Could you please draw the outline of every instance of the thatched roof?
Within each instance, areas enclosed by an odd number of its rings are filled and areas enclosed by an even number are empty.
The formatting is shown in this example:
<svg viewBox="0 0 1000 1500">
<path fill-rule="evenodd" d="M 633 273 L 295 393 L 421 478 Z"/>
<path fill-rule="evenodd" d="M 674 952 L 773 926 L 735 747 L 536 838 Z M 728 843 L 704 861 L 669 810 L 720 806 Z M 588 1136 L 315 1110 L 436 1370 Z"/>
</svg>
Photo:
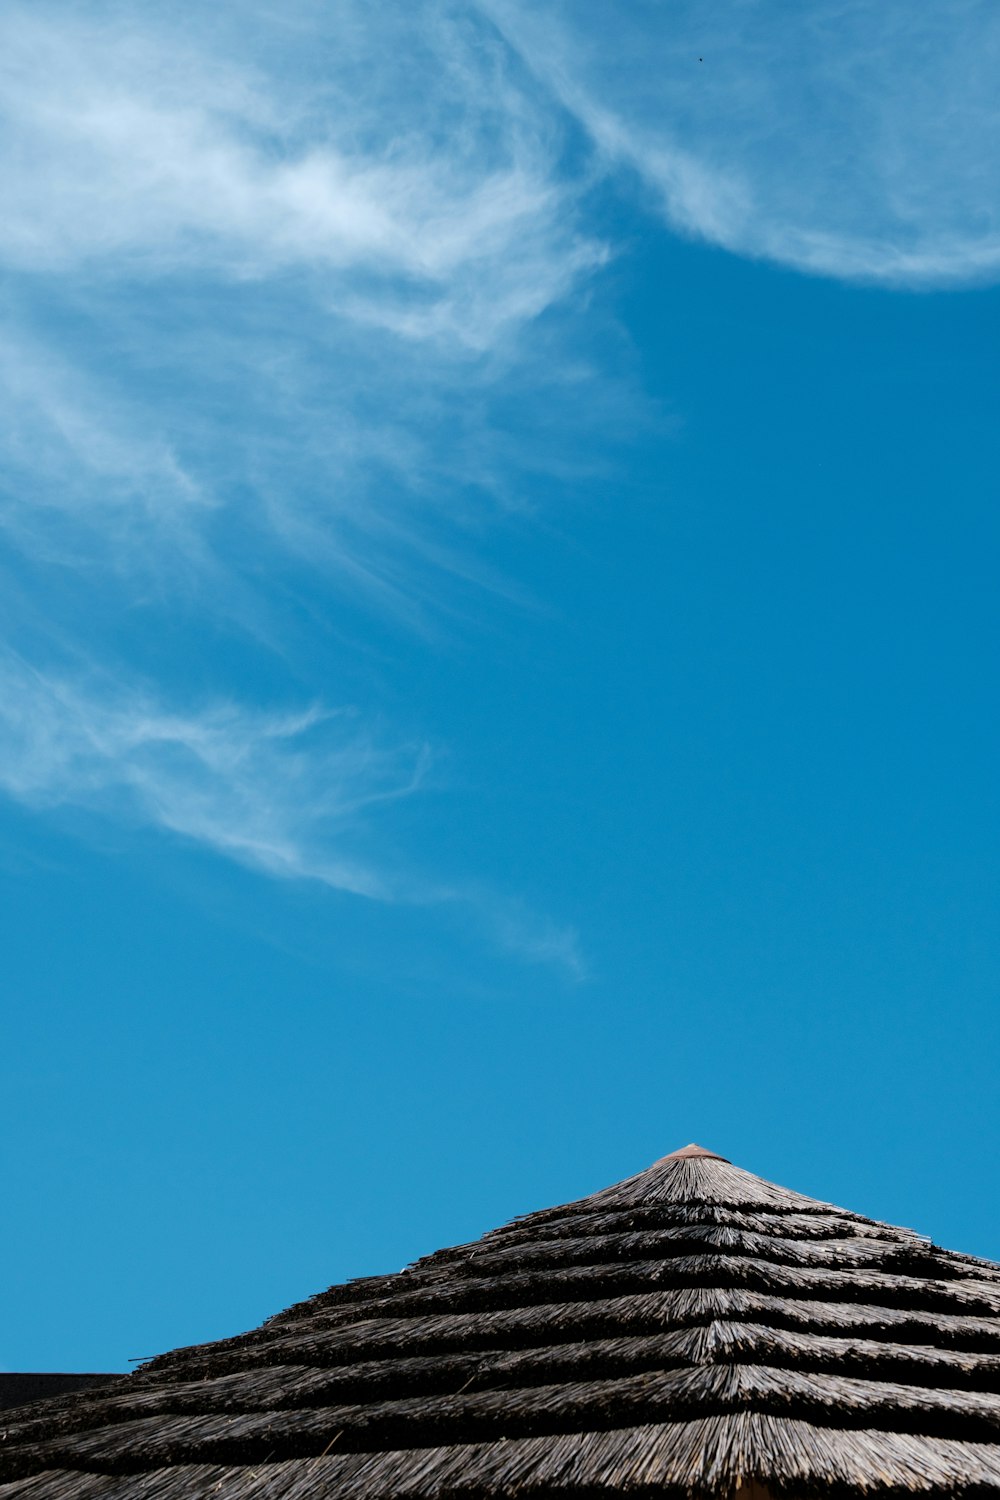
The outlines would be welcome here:
<svg viewBox="0 0 1000 1500">
<path fill-rule="evenodd" d="M 472 1244 L 435 1253 L 400 1273 L 336 1286 L 239 1337 L 161 1355 L 117 1386 L 34 1404 L 8 1414 L 0 1457 L 0 1500 L 300 1500 L 319 1495 L 354 1500 L 443 1500 L 504 1495 L 590 1497 L 614 1493 L 695 1495 L 834 1494 L 1000 1491 L 1000 1265 L 939 1249 L 925 1238 L 774 1186 L 703 1149 L 689 1146 L 623 1182 L 571 1204 L 528 1215 Z"/>
</svg>

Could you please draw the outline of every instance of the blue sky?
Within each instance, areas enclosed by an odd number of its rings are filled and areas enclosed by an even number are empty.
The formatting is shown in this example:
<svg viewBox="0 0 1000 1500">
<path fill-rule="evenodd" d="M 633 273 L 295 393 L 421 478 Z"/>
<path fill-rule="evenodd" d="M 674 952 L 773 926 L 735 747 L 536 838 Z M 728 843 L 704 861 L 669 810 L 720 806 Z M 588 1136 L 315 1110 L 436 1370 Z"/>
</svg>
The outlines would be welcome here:
<svg viewBox="0 0 1000 1500">
<path fill-rule="evenodd" d="M 168 1346 L 230 1334 L 340 1278 L 390 1269 L 525 1211 L 587 1192 L 694 1138 L 786 1184 L 998 1258 L 998 886 L 997 331 L 1000 297 L 998 13 L 985 3 L 655 3 L 312 4 L 11 3 L 0 18 L 0 262 L 0 894 L 6 1003 L 0 1086 L 5 1191 L 3 1368 L 117 1369 Z"/>
</svg>

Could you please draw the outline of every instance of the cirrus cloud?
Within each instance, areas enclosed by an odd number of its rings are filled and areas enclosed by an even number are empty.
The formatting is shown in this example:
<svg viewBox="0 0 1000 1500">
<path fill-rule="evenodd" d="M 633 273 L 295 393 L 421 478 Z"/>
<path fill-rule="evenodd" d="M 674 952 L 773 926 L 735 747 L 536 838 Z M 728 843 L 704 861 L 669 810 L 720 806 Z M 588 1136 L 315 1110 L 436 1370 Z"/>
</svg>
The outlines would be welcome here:
<svg viewBox="0 0 1000 1500">
<path fill-rule="evenodd" d="M 981 0 L 879 7 L 834 0 L 799 9 L 743 1 L 527 6 L 516 0 L 379 7 L 300 0 L 207 8 L 184 1 L 155 15 L 134 0 L 11 0 L 0 17 L 0 263 L 7 277 L 0 313 L 0 512 L 10 653 L 0 665 L 0 789 L 35 809 L 70 803 L 186 838 L 274 877 L 315 879 L 339 890 L 440 907 L 465 901 L 438 872 L 402 879 L 380 855 L 364 809 L 418 790 L 424 754 L 410 742 L 386 749 L 375 694 L 354 713 L 274 711 L 270 702 L 323 702 L 362 632 L 332 627 L 335 612 L 358 605 L 402 628 L 471 613 L 468 600 L 517 590 L 489 573 L 476 538 L 501 516 L 532 511 L 540 474 L 569 489 L 603 462 L 643 401 L 622 379 L 619 336 L 600 344 L 587 295 L 617 247 L 592 190 L 640 197 L 674 231 L 810 273 L 903 287 L 972 282 L 1000 274 L 1000 199 L 991 170 L 1000 124 L 993 86 L 1000 20 Z M 215 688 L 189 680 L 189 631 L 170 658 L 171 627 L 182 610 L 208 634 L 220 621 L 269 662 L 285 663 L 288 691 L 254 699 L 226 687 L 224 651 L 214 665 Z M 479 929 L 524 958 L 584 973 L 575 933 L 484 883 L 474 901 Z M 141 663 L 133 626 L 139 618 L 160 638 Z"/>
<path fill-rule="evenodd" d="M 992 165 L 1000 148 L 1000 113 L 995 82 L 1000 53 L 1000 12 L 982 0 L 914 5 L 888 0 L 876 7 L 853 0 L 827 0 L 801 7 L 733 0 L 711 3 L 639 1 L 624 12 L 600 0 L 581 6 L 560 0 L 542 10 L 514 0 L 483 0 L 490 13 L 539 78 L 589 135 L 609 171 L 635 171 L 670 226 L 733 251 L 839 279 L 908 286 L 977 282 L 1000 275 L 1000 191 Z"/>
</svg>

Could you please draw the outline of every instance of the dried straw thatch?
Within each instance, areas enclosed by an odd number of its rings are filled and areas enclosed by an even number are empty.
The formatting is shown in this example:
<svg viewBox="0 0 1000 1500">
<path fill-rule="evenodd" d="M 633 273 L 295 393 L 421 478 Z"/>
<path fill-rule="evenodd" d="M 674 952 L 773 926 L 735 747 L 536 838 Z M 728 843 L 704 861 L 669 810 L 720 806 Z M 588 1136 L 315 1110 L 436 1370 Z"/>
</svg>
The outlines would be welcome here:
<svg viewBox="0 0 1000 1500">
<path fill-rule="evenodd" d="M 427 1257 L 404 1272 L 336 1286 L 240 1337 L 162 1355 L 113 1387 L 28 1405 L 8 1414 L 0 1454 L 0 1500 L 300 1500 L 317 1495 L 357 1500 L 442 1500 L 503 1495 L 594 1497 L 610 1493 L 743 1496 L 1000 1491 L 1000 1266 L 936 1248 L 927 1239 L 776 1187 L 692 1146 L 589 1198 L 522 1218 L 474 1243 Z"/>
</svg>

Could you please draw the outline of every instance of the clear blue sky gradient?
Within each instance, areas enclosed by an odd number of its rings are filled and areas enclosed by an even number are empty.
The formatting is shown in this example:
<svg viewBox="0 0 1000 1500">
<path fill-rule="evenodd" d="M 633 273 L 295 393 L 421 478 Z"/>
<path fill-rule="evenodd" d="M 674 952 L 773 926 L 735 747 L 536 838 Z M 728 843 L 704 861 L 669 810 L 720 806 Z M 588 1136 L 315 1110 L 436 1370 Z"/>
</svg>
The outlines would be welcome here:
<svg viewBox="0 0 1000 1500">
<path fill-rule="evenodd" d="M 0 529 L 0 870 L 4 1011 L 0 1107 L 5 1209 L 1 1368 L 111 1370 L 174 1345 L 229 1335 L 339 1279 L 388 1270 L 531 1209 L 589 1192 L 694 1139 L 768 1178 L 1000 1258 L 998 550 L 998 192 L 988 169 L 997 122 L 982 71 L 1000 54 L 998 18 L 984 6 L 881 6 L 876 46 L 892 77 L 884 86 L 852 29 L 870 9 L 821 4 L 809 33 L 765 1 L 704 7 L 642 5 L 611 47 L 609 6 L 553 7 L 544 32 L 519 5 L 430 7 L 420 28 L 388 6 L 389 46 L 360 8 L 223 6 L 210 24 L 182 6 L 170 31 L 132 5 L 13 5 L 4 24 L 18 161 L 0 181 L 7 203 Z"/>
</svg>

